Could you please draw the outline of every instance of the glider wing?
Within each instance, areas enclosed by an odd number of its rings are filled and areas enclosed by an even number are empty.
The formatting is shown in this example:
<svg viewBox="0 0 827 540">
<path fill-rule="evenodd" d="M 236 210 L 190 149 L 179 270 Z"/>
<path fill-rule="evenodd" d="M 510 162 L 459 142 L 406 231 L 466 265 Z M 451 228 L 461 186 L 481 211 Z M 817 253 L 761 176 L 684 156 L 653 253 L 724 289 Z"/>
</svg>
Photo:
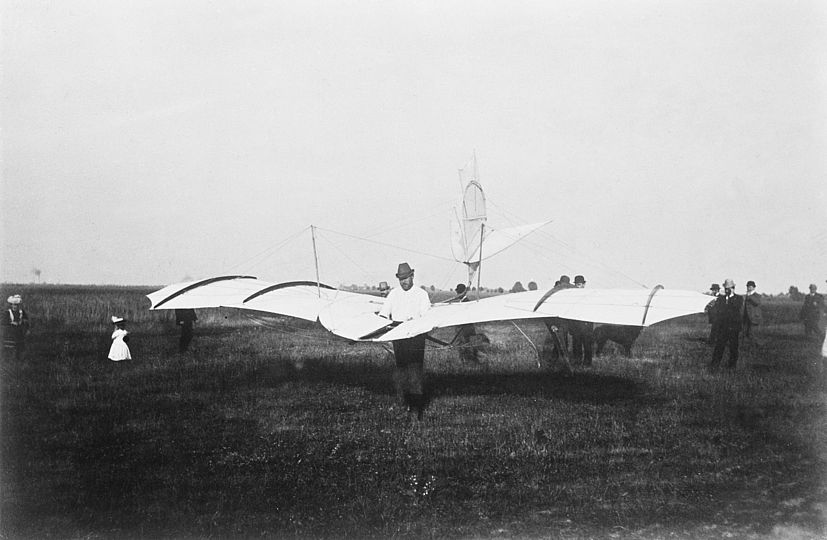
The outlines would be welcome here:
<svg viewBox="0 0 827 540">
<path fill-rule="evenodd" d="M 231 276 L 221 276 L 195 281 L 191 281 L 169 285 L 147 296 L 151 303 L 150 310 L 159 310 L 185 308 L 209 308 L 220 307 L 239 302 L 251 294 L 271 284 L 251 276 L 229 275 Z"/>
<path fill-rule="evenodd" d="M 355 335 L 357 339 L 387 325 L 389 321 L 375 315 L 383 305 L 384 298 L 376 296 L 339 290 L 328 285 L 307 281 L 297 281 L 274 284 L 248 276 L 222 276 L 202 280 L 173 284 L 148 295 L 151 302 L 151 310 L 187 308 L 206 308 L 227 307 L 289 316 L 312 321 L 320 320 L 327 329 L 336 334 L 346 336 Z"/>
<path fill-rule="evenodd" d="M 422 318 L 401 323 L 389 321 L 377 315 L 385 300 L 381 297 L 339 290 L 329 286 L 305 281 L 274 284 L 248 276 L 222 276 L 208 279 L 171 285 L 149 295 L 153 310 L 184 308 L 230 307 L 289 316 L 319 322 L 333 334 L 355 341 L 392 341 L 426 333 L 436 329 L 467 324 L 508 320 L 537 319 L 556 317 L 605 324 L 647 326 L 672 318 L 702 312 L 709 301 L 709 296 L 697 292 L 681 290 L 653 289 L 567 289 L 556 291 L 529 291 L 495 296 L 472 302 L 434 305 Z"/>
<path fill-rule="evenodd" d="M 668 319 L 702 312 L 709 301 L 709 296 L 692 291 L 680 290 L 668 290 L 657 286 L 654 290 L 596 289 L 565 289 L 554 292 L 530 291 L 502 295 L 465 303 L 434 305 L 425 316 L 419 319 L 402 323 L 382 334 L 370 338 L 377 341 L 388 341 L 410 337 L 440 328 L 465 324 L 510 320 L 551 318 L 555 317 L 596 323 L 620 325 L 648 326 Z"/>
</svg>

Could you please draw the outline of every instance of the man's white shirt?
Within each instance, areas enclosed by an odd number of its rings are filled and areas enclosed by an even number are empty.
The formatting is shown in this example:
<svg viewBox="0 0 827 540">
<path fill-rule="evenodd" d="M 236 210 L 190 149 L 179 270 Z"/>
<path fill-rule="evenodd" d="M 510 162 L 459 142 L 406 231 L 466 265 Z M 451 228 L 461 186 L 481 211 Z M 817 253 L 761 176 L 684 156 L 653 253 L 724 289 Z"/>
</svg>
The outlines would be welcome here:
<svg viewBox="0 0 827 540">
<path fill-rule="evenodd" d="M 429 297 L 426 291 L 419 287 L 413 286 L 407 292 L 400 287 L 392 289 L 388 295 L 383 306 L 379 312 L 379 315 L 395 321 L 405 321 L 421 317 L 430 309 L 431 305 Z"/>
</svg>

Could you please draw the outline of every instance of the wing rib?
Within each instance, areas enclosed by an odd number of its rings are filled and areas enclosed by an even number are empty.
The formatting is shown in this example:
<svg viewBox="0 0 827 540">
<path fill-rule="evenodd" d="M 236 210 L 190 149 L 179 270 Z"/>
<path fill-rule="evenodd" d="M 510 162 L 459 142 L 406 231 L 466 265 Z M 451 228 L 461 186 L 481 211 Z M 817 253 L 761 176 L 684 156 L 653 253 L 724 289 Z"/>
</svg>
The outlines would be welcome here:
<svg viewBox="0 0 827 540">
<path fill-rule="evenodd" d="M 650 293 L 647 301 L 642 319 L 641 326 L 646 326 L 646 319 L 653 299 L 657 291 L 664 289 L 664 286 L 660 285 L 655 286 Z"/>
<path fill-rule="evenodd" d="M 238 279 L 258 279 L 254 276 L 242 275 L 231 275 L 229 276 L 221 276 L 205 279 L 194 283 L 177 291 L 156 304 L 152 309 L 158 309 L 161 305 L 185 293 L 200 287 L 216 282 L 233 280 Z"/>
<path fill-rule="evenodd" d="M 273 285 L 260 290 L 254 293 L 243 300 L 242 303 L 246 303 L 255 298 L 270 292 L 281 289 L 294 286 L 307 286 L 320 287 L 326 289 L 335 290 L 334 287 L 322 283 L 318 283 L 315 281 L 294 281 L 290 282 L 286 282 Z"/>
<path fill-rule="evenodd" d="M 532 311 L 536 312 L 539 308 L 550 296 L 559 291 L 565 289 L 555 289 L 553 288 L 545 293 L 539 300 L 534 307 Z"/>
</svg>

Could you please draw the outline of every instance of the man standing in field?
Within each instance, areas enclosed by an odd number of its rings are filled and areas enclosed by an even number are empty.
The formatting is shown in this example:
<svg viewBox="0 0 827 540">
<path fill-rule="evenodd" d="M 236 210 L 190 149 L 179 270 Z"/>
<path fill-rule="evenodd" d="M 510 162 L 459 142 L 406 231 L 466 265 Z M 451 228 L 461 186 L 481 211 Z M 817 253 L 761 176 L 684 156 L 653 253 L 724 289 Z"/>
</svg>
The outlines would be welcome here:
<svg viewBox="0 0 827 540">
<path fill-rule="evenodd" d="M 381 281 L 378 287 L 379 295 L 383 297 L 387 297 L 390 291 L 390 287 L 386 281 Z"/>
<path fill-rule="evenodd" d="M 706 305 L 704 310 L 708 317 L 708 321 L 710 325 L 710 334 L 708 340 L 709 345 L 714 345 L 717 341 L 718 326 L 717 321 L 718 316 L 717 311 L 717 300 L 720 293 L 720 285 L 716 283 L 713 283 L 710 288 L 710 293 L 714 298 Z"/>
<path fill-rule="evenodd" d="M 583 365 L 588 366 L 592 365 L 592 350 L 594 338 L 594 326 L 591 322 L 577 321 L 573 321 L 569 323 L 573 339 L 572 342 L 572 353 L 576 362 L 582 361 Z M 586 283 L 584 276 L 576 275 L 574 282 L 576 288 L 584 288 Z"/>
<path fill-rule="evenodd" d="M 7 301 L 8 305 L 3 317 L 2 324 L 2 336 L 3 340 L 4 356 L 9 357 L 13 354 L 16 360 L 21 360 L 25 352 L 25 340 L 29 330 L 29 320 L 28 315 L 22 307 L 22 297 L 19 294 L 8 297 Z"/>
<path fill-rule="evenodd" d="M 751 280 L 747 282 L 747 292 L 744 299 L 744 310 L 742 322 L 742 329 L 745 340 L 755 341 L 753 334 L 752 327 L 762 324 L 761 299 L 760 295 L 756 293 L 756 283 Z"/>
<path fill-rule="evenodd" d="M 426 398 L 424 388 L 424 360 L 425 334 L 393 341 L 394 354 L 396 365 L 396 376 L 397 392 L 401 394 L 404 402 L 408 407 L 409 414 L 415 410 L 418 418 L 422 419 Z M 429 296 L 423 288 L 413 287 L 414 271 L 407 262 L 399 263 L 396 275 L 401 286 L 391 290 L 378 314 L 395 322 L 403 322 L 422 317 L 431 307 Z"/>
<path fill-rule="evenodd" d="M 478 361 L 477 351 L 472 343 L 472 339 L 476 334 L 475 324 L 467 324 L 459 327 L 455 340 L 456 345 L 459 349 L 460 358 L 465 361 Z M 467 286 L 462 283 L 458 283 L 455 289 L 455 296 L 447 301 L 448 303 L 463 302 L 467 302 L 471 300 L 467 297 Z"/>
<path fill-rule="evenodd" d="M 179 341 L 179 353 L 183 354 L 187 351 L 190 343 L 193 337 L 193 327 L 194 323 L 197 319 L 196 313 L 194 309 L 175 309 L 176 320 L 176 324 L 181 327 L 181 335 Z"/>
<path fill-rule="evenodd" d="M 819 339 L 821 336 L 820 321 L 822 312 L 824 308 L 824 300 L 823 295 L 817 293 L 817 287 L 814 283 L 809 285 L 810 293 L 805 298 L 799 316 L 804 325 L 805 337 L 812 339 Z"/>
<path fill-rule="evenodd" d="M 733 279 L 725 279 L 724 284 L 724 294 L 717 297 L 715 309 L 717 310 L 717 322 L 719 326 L 712 360 L 708 366 L 711 370 L 717 369 L 721 362 L 725 348 L 729 347 L 729 354 L 727 368 L 734 370 L 737 364 L 739 349 L 739 337 L 742 321 L 743 298 L 734 292 L 735 286 Z"/>
</svg>

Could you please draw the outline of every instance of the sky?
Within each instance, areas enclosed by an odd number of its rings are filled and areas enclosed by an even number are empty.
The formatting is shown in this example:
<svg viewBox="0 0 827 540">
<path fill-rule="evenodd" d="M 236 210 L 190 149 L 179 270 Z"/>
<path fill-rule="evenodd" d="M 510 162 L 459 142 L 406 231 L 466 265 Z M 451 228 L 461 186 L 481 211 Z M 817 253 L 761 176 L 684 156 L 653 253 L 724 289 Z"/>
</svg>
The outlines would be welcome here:
<svg viewBox="0 0 827 540">
<path fill-rule="evenodd" d="M 814 283 L 827 289 L 827 4 L 820 1 L 392 1 L 33 1 L 0 0 L 1 134 L 0 279 L 4 282 L 157 285 L 227 273 L 247 273 L 268 280 L 317 279 L 336 285 L 393 282 L 398 262 L 410 262 L 419 284 L 448 288 L 466 279 L 450 250 L 449 222 L 461 192 L 457 171 L 475 154 L 493 228 L 551 220 L 540 232 L 484 263 L 478 282 L 485 287 L 511 287 L 516 280 L 549 288 L 560 274 L 584 274 L 591 287 L 663 286 L 702 291 L 730 276 L 741 290 L 749 278 L 769 295 Z"/>
</svg>

